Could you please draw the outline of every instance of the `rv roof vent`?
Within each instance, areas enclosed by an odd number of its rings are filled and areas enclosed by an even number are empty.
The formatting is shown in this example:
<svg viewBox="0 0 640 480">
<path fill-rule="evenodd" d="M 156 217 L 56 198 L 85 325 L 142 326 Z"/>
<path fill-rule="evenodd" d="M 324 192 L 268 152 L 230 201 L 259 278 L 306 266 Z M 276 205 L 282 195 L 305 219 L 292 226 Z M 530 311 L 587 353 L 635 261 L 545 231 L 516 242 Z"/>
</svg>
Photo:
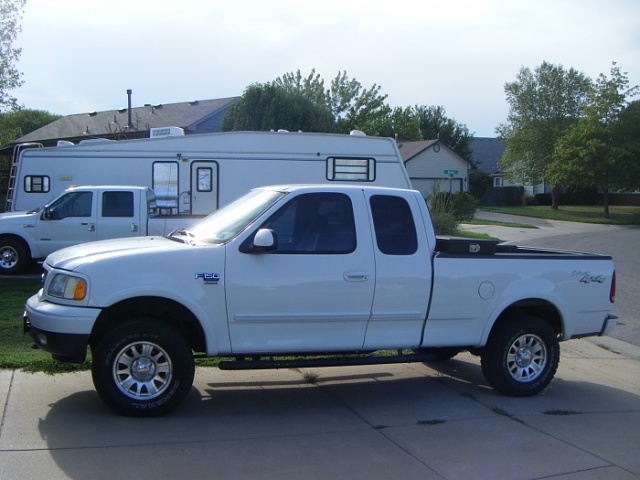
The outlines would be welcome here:
<svg viewBox="0 0 640 480">
<path fill-rule="evenodd" d="M 57 141 L 57 145 L 58 147 L 67 146 L 73 146 L 74 144 L 73 142 L 64 140 L 59 140 Z"/>
<path fill-rule="evenodd" d="M 80 144 L 85 144 L 102 143 L 114 141 L 109 139 L 103 138 L 94 138 L 90 139 L 81 140 L 79 143 Z"/>
<path fill-rule="evenodd" d="M 184 136 L 184 129 L 177 127 L 171 126 L 169 127 L 159 127 L 150 129 L 150 138 L 154 138 L 172 136 Z"/>
<path fill-rule="evenodd" d="M 365 135 L 367 134 L 360 130 L 351 130 L 350 133 L 351 136 L 367 136 Z"/>
</svg>

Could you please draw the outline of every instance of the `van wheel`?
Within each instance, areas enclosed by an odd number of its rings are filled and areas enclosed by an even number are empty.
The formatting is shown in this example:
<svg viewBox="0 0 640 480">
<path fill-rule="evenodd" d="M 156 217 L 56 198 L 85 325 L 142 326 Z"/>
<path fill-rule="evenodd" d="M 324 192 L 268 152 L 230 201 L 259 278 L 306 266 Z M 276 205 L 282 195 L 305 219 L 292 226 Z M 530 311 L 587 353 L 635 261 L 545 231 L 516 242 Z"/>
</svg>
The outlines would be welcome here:
<svg viewBox="0 0 640 480">
<path fill-rule="evenodd" d="M 523 316 L 499 327 L 491 335 L 487 344 L 481 354 L 481 365 L 484 376 L 490 385 L 503 394 L 521 397 L 534 395 L 545 389 L 553 378 L 558 368 L 560 351 L 558 336 L 554 329 L 546 322 L 538 317 L 530 316 Z"/>
<path fill-rule="evenodd" d="M 93 350 L 92 377 L 95 388 L 104 402 L 116 411 L 127 416 L 144 417 L 157 416 L 167 412 L 179 404 L 188 393 L 192 385 L 195 373 L 195 365 L 191 348 L 178 330 L 156 319 L 139 319 L 118 326 L 104 336 Z"/>
<path fill-rule="evenodd" d="M 20 241 L 13 238 L 4 238 L 0 240 L 0 274 L 12 275 L 17 274 L 24 270 L 31 260 L 27 250 L 24 245 Z"/>
</svg>

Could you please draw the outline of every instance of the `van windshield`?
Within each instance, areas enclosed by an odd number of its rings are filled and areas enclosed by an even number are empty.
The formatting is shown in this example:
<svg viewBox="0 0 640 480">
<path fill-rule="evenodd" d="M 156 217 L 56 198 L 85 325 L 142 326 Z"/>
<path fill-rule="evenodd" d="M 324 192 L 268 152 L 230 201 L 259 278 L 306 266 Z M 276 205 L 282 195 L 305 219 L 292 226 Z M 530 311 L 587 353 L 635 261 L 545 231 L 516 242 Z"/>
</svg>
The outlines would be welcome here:
<svg viewBox="0 0 640 480">
<path fill-rule="evenodd" d="M 233 238 L 251 224 L 263 213 L 284 196 L 285 192 L 267 189 L 255 189 L 243 196 L 192 225 L 188 230 L 188 234 L 198 243 L 205 243 L 222 244 Z"/>
</svg>

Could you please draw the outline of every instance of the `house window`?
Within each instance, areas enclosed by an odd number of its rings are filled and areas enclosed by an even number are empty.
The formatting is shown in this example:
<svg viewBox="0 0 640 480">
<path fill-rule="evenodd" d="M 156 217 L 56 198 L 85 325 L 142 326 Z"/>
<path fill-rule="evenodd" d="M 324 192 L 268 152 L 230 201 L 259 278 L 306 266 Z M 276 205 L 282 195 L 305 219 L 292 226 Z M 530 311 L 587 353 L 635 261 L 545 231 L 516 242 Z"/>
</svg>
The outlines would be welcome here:
<svg viewBox="0 0 640 480">
<path fill-rule="evenodd" d="M 42 176 L 35 175 L 31 176 L 26 176 L 24 179 L 24 191 L 30 193 L 46 193 L 50 191 L 50 178 L 47 176 Z"/>
<path fill-rule="evenodd" d="M 493 186 L 497 188 L 503 187 L 503 178 L 501 177 L 494 177 L 493 182 Z"/>
<path fill-rule="evenodd" d="M 335 181 L 354 181 L 371 182 L 375 181 L 375 159 L 371 158 L 345 158 L 329 157 L 327 160 L 327 179 Z"/>
</svg>

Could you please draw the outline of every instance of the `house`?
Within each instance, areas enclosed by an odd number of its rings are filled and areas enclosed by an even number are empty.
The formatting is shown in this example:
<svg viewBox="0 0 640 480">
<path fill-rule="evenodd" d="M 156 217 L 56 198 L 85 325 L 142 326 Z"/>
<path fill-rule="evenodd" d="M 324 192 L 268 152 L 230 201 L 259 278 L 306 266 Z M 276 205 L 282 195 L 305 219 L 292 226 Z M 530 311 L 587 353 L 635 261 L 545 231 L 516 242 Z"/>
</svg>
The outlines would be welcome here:
<svg viewBox="0 0 640 480">
<path fill-rule="evenodd" d="M 47 146 L 55 146 L 59 140 L 70 141 L 74 143 L 91 138 L 124 139 L 149 138 L 150 128 L 174 126 L 183 128 L 186 134 L 215 132 L 220 130 L 222 119 L 230 107 L 240 97 L 221 98 L 223 99 L 199 100 L 181 103 L 146 105 L 134 108 L 128 107 L 115 110 L 86 112 L 66 116 L 17 139 L 13 144 L 32 142 L 37 142 Z M 129 105 L 132 103 L 129 90 Z"/>
<path fill-rule="evenodd" d="M 471 164 L 441 142 L 437 140 L 430 140 L 407 142 L 398 142 L 398 147 L 414 189 L 420 191 L 425 197 L 431 194 L 436 185 L 440 182 L 440 190 L 455 193 L 468 191 L 469 185 L 468 177 Z"/>
<path fill-rule="evenodd" d="M 496 138 L 478 137 L 474 137 L 470 145 L 472 152 L 472 160 L 474 165 L 481 171 L 489 174 L 492 180 L 492 186 L 496 188 L 502 187 L 510 184 L 505 179 L 505 171 L 500 168 L 499 163 L 506 147 Z"/>
</svg>

